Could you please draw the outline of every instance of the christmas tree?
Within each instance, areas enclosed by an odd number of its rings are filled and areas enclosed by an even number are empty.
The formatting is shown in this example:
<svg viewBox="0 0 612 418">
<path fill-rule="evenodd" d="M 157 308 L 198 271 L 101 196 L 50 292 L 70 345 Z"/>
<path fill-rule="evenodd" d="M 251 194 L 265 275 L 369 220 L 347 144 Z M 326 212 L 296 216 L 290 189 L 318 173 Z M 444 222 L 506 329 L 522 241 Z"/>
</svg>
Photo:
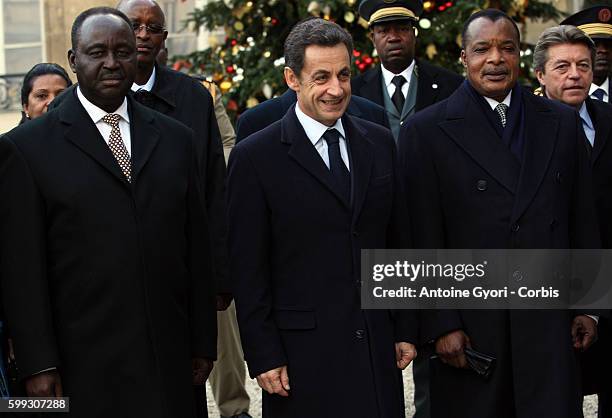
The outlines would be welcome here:
<svg viewBox="0 0 612 418">
<path fill-rule="evenodd" d="M 224 41 L 182 57 L 176 57 L 174 68 L 203 75 L 216 82 L 222 88 L 229 113 L 235 114 L 285 91 L 283 48 L 284 40 L 295 23 L 309 16 L 317 16 L 334 21 L 349 31 L 354 38 L 353 65 L 354 74 L 365 71 L 378 62 L 369 34 L 366 22 L 357 15 L 358 0 L 213 0 L 190 15 L 189 21 L 196 29 L 203 28 L 212 31 L 223 27 L 226 36 Z M 473 12 L 484 8 L 493 7 L 503 10 L 519 23 L 525 24 L 528 19 L 559 19 L 561 14 L 553 5 L 537 0 L 425 0 L 423 16 L 416 25 L 418 31 L 417 46 L 417 56 L 427 59 L 439 65 L 462 72 L 458 59 L 460 51 L 460 35 L 463 23 Z M 524 79 L 532 77 L 529 72 L 530 46 L 523 44 L 521 54 L 526 63 L 522 63 Z"/>
</svg>

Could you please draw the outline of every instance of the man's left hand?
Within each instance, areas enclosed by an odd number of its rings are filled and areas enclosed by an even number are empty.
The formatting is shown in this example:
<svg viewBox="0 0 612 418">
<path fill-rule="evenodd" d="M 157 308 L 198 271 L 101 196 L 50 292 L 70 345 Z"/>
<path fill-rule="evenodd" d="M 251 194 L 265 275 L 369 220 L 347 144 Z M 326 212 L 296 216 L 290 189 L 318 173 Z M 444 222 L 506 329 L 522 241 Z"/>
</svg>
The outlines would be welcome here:
<svg viewBox="0 0 612 418">
<path fill-rule="evenodd" d="M 586 315 L 578 315 L 573 319 L 571 331 L 574 349 L 584 351 L 588 349 L 597 339 L 597 324 L 594 319 Z"/>
<path fill-rule="evenodd" d="M 204 385 L 207 379 L 213 368 L 213 361 L 209 359 L 201 358 L 192 358 L 193 381 L 193 385 Z"/>
<path fill-rule="evenodd" d="M 410 343 L 404 342 L 395 343 L 397 367 L 403 371 L 412 361 L 417 355 L 417 351 L 414 345 Z"/>
</svg>

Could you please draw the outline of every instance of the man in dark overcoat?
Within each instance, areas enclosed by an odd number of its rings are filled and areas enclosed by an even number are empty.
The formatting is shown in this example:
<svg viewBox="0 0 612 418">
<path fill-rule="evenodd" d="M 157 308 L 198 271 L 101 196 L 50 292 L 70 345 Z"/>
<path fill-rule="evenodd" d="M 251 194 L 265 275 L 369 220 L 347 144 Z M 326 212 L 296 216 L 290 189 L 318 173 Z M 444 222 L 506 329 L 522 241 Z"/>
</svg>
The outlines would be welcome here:
<svg viewBox="0 0 612 418">
<path fill-rule="evenodd" d="M 127 17 L 113 8 L 92 8 L 80 14 L 74 22 L 69 62 L 80 83 L 57 107 L 44 116 L 10 131 L 0 141 L 0 191 L 11 198 L 0 201 L 0 241 L 2 273 L 2 292 L 21 373 L 30 396 L 69 396 L 70 416 L 82 418 L 137 417 L 171 418 L 196 416 L 192 385 L 204 383 L 216 354 L 216 321 L 208 225 L 201 197 L 191 129 L 132 101 L 127 95 L 135 74 L 136 52 L 134 33 Z"/>
<path fill-rule="evenodd" d="M 526 92 L 517 83 L 519 68 L 519 33 L 515 23 L 499 10 L 487 9 L 471 16 L 464 25 L 462 59 L 467 72 L 467 80 L 452 96 L 410 118 L 401 133 L 399 146 L 407 193 L 414 246 L 420 248 L 513 249 L 534 248 L 599 248 L 599 239 L 584 135 L 576 112 L 572 109 Z M 597 336 L 594 318 L 568 311 L 536 310 L 442 310 L 422 314 L 421 329 L 423 341 L 432 341 L 438 357 L 431 360 L 431 417 L 478 418 L 529 418 L 533 417 L 574 418 L 582 416 L 578 370 L 575 350 L 586 350 Z M 464 350 L 467 346 L 496 359 L 491 376 L 486 379 L 469 370 Z"/>
<path fill-rule="evenodd" d="M 391 134 L 386 128 L 345 114 L 350 95 L 350 56 L 353 40 L 337 24 L 320 19 L 309 19 L 295 25 L 285 43 L 285 78 L 289 87 L 297 93 L 297 102 L 281 120 L 252 135 L 234 148 L 229 161 L 228 205 L 231 222 L 229 235 L 232 278 L 243 347 L 250 373 L 263 389 L 263 417 L 329 417 L 388 418 L 405 417 L 401 371 L 415 356 L 416 325 L 405 312 L 365 311 L 360 308 L 360 250 L 366 248 L 405 248 L 407 224 Z"/>
</svg>

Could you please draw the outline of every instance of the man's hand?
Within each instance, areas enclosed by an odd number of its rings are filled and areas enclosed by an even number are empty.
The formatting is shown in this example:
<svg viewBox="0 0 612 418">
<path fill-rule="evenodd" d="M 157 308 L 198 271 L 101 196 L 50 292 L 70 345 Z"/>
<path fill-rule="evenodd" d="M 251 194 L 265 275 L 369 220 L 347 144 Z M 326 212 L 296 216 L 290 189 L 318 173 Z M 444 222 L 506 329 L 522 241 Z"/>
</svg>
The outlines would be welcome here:
<svg viewBox="0 0 612 418">
<path fill-rule="evenodd" d="M 63 396 L 63 392 L 60 375 L 56 370 L 50 370 L 28 377 L 25 381 L 25 386 L 26 392 L 29 397 L 56 397 L 58 398 Z"/>
<path fill-rule="evenodd" d="M 201 358 L 192 358 L 193 381 L 193 385 L 197 386 L 204 385 L 207 379 L 213 368 L 213 361 L 209 359 Z"/>
<path fill-rule="evenodd" d="M 287 366 L 282 366 L 258 375 L 256 379 L 261 388 L 270 394 L 277 394 L 284 397 L 288 397 L 289 395 L 288 391 L 290 390 L 288 373 L 287 370 Z"/>
<path fill-rule="evenodd" d="M 216 295 L 216 310 L 219 311 L 225 311 L 230 305 L 233 299 L 233 295 L 229 293 L 222 293 Z"/>
<path fill-rule="evenodd" d="M 417 351 L 414 345 L 410 343 L 404 342 L 398 342 L 400 343 L 395 343 L 395 347 L 397 366 L 399 369 L 404 370 L 414 359 L 417 355 Z"/>
<path fill-rule="evenodd" d="M 435 351 L 444 363 L 457 368 L 466 368 L 468 367 L 464 350 L 465 347 L 471 347 L 469 338 L 462 330 L 458 330 L 449 333 L 439 338 L 438 339 L 435 344 Z"/>
<path fill-rule="evenodd" d="M 597 339 L 597 324 L 594 319 L 586 315 L 578 315 L 573 319 L 571 331 L 574 349 L 584 351 L 588 349 Z"/>
</svg>

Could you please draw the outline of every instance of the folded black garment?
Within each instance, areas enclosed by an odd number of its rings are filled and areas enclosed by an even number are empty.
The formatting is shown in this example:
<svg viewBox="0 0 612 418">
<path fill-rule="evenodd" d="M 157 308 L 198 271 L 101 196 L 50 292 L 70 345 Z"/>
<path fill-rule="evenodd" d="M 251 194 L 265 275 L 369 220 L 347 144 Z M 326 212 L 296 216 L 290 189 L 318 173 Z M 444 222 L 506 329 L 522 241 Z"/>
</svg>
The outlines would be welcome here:
<svg viewBox="0 0 612 418">
<path fill-rule="evenodd" d="M 494 357 L 487 355 L 466 347 L 464 350 L 466 356 L 466 360 L 470 368 L 474 371 L 479 375 L 486 379 L 490 376 L 493 370 L 496 359 Z"/>
</svg>

